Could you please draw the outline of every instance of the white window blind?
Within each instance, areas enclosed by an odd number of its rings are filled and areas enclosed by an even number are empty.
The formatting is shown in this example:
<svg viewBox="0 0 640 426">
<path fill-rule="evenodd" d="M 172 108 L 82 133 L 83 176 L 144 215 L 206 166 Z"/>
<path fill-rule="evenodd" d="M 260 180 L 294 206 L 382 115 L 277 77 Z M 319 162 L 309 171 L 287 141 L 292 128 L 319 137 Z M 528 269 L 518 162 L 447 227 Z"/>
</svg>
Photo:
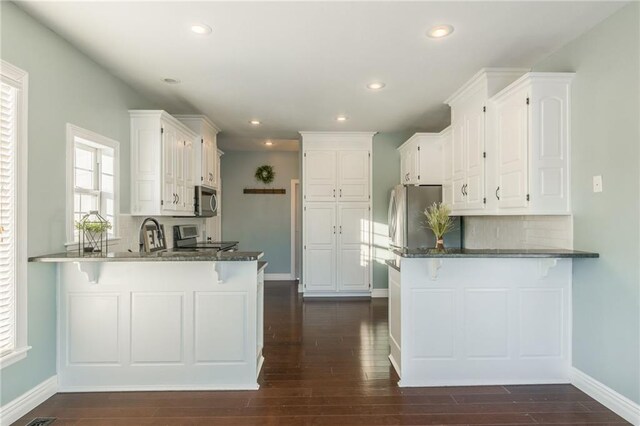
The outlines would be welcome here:
<svg viewBox="0 0 640 426">
<path fill-rule="evenodd" d="M 16 350 L 16 145 L 17 123 L 17 89 L 10 85 L 1 82 L 0 133 L 0 356 Z"/>
</svg>

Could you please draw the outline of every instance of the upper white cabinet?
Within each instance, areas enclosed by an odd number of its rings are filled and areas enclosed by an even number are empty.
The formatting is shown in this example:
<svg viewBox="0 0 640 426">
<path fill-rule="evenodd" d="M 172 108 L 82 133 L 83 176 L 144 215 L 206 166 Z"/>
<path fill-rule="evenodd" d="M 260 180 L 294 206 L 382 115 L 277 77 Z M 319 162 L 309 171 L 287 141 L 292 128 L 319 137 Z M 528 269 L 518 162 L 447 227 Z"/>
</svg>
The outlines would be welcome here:
<svg viewBox="0 0 640 426">
<path fill-rule="evenodd" d="M 371 286 L 371 167 L 372 133 L 346 133 L 302 132 L 303 176 L 303 283 L 305 296 L 348 295 L 369 295 Z"/>
<path fill-rule="evenodd" d="M 195 171 L 196 185 L 200 185 L 212 188 L 219 188 L 219 183 L 218 178 L 219 172 L 218 168 L 217 147 L 217 134 L 220 131 L 218 127 L 206 117 L 201 115 L 176 115 L 175 117 L 192 130 L 198 136 L 198 142 L 194 148 L 195 157 Z"/>
<path fill-rule="evenodd" d="M 491 103 L 494 110 L 495 142 L 494 146 L 496 158 L 494 198 L 499 211 L 506 214 L 571 214 L 569 193 L 570 183 L 569 167 L 570 147 L 570 88 L 574 73 L 528 73 L 493 98 Z"/>
<path fill-rule="evenodd" d="M 439 133 L 416 133 L 402 145 L 398 148 L 401 158 L 401 183 L 406 184 L 424 185 L 433 184 L 441 184 L 443 175 L 442 152 L 442 141 Z"/>
<path fill-rule="evenodd" d="M 570 85 L 574 73 L 525 73 L 514 81 L 510 82 L 519 71 L 483 70 L 446 102 L 452 107 L 452 122 L 448 136 L 443 138 L 443 201 L 452 206 L 453 215 L 518 215 L 571 214 L 569 191 L 570 185 L 569 164 L 570 134 Z"/>
<path fill-rule="evenodd" d="M 526 72 L 522 69 L 483 69 L 444 102 L 451 106 L 451 136 L 452 142 L 451 191 L 451 204 L 455 214 L 464 214 L 463 211 L 480 212 L 484 210 L 486 202 L 485 161 L 486 157 L 487 117 L 487 105 L 490 97 Z"/>
<path fill-rule="evenodd" d="M 195 163 L 194 144 L 196 140 L 196 134 L 182 123 L 164 111 L 156 110 L 132 110 L 130 112 L 131 120 L 131 215 L 153 215 L 194 216 L 194 207 Z"/>
</svg>

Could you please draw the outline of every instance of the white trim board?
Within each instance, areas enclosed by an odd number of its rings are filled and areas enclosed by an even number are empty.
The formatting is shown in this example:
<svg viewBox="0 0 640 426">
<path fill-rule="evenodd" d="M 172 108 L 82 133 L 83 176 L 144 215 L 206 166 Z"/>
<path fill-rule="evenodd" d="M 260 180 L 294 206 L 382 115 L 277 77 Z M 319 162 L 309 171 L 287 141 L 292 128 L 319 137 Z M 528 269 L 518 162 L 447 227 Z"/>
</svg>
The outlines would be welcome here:
<svg viewBox="0 0 640 426">
<path fill-rule="evenodd" d="M 289 273 L 265 273 L 264 277 L 265 281 L 284 281 L 295 280 L 295 278 Z"/>
<path fill-rule="evenodd" d="M 629 422 L 636 426 L 640 425 L 640 405 L 620 394 L 597 380 L 574 367 L 571 367 L 571 383 L 578 388 Z"/>
<path fill-rule="evenodd" d="M 374 298 L 388 298 L 388 288 L 373 288 L 371 292 L 371 297 Z"/>
<path fill-rule="evenodd" d="M 1 414 L 0 419 L 0 426 L 8 426 L 22 417 L 52 396 L 57 393 L 58 387 L 58 378 L 54 375 L 3 406 L 0 409 Z"/>
</svg>

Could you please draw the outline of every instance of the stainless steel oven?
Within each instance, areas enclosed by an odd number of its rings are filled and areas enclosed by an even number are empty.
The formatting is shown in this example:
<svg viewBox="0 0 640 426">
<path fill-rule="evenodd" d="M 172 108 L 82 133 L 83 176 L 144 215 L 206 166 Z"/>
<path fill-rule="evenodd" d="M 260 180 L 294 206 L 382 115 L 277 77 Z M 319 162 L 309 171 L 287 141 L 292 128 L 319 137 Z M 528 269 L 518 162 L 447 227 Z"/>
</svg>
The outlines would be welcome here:
<svg viewBox="0 0 640 426">
<path fill-rule="evenodd" d="M 215 189 L 211 189 L 203 186 L 196 186 L 195 189 L 196 196 L 195 197 L 195 215 L 199 217 L 212 217 L 217 216 L 218 202 L 217 193 Z"/>
</svg>

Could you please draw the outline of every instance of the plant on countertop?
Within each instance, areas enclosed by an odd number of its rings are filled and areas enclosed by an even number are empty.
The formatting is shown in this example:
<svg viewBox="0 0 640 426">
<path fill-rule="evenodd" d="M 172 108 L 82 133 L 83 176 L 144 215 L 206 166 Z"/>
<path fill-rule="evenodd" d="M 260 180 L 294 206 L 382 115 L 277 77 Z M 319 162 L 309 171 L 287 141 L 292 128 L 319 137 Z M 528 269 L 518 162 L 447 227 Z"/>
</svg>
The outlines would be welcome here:
<svg viewBox="0 0 640 426">
<path fill-rule="evenodd" d="M 95 234 L 98 234 L 106 232 L 111 229 L 112 229 L 112 225 L 108 222 L 75 222 L 75 226 L 77 230 L 88 232 Z"/>
<path fill-rule="evenodd" d="M 274 181 L 275 173 L 271 165 L 263 165 L 258 167 L 254 175 L 257 180 L 265 184 L 268 184 Z"/>
<path fill-rule="evenodd" d="M 437 242 L 435 249 L 444 249 L 444 243 L 443 238 L 445 234 L 453 230 L 454 226 L 453 220 L 450 216 L 451 211 L 449 207 L 442 203 L 434 203 L 431 206 L 424 210 L 424 214 L 426 217 L 427 227 L 435 234 Z"/>
</svg>

